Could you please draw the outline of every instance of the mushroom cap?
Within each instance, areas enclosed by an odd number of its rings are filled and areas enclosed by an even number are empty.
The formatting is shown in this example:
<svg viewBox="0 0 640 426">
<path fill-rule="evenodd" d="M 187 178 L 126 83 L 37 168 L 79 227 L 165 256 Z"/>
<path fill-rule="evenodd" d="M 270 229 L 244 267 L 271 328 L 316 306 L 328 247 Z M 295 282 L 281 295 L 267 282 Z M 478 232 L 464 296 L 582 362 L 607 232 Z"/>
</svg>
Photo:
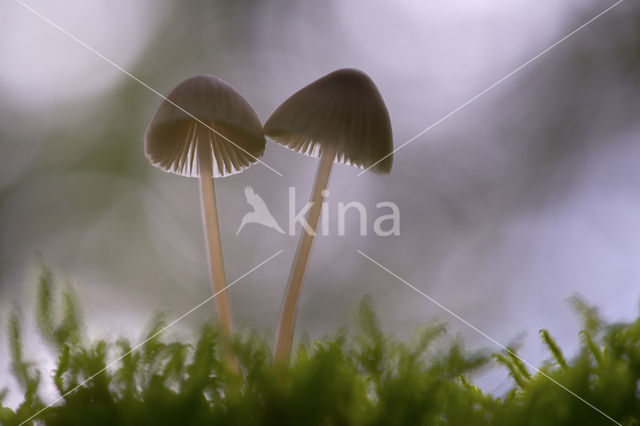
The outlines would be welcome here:
<svg viewBox="0 0 640 426">
<path fill-rule="evenodd" d="M 337 151 L 335 162 L 349 164 L 361 168 L 367 168 L 374 164 L 371 170 L 376 173 L 389 173 L 392 166 L 392 154 L 376 164 L 375 163 L 393 151 L 393 140 L 389 115 L 381 95 L 371 78 L 361 71 L 347 68 L 335 71 L 319 79 L 298 91 L 286 100 L 270 117 L 264 125 L 264 133 L 277 142 L 291 149 L 317 158 L 325 147 L 334 147 Z"/>
<path fill-rule="evenodd" d="M 145 154 L 153 165 L 166 171 L 180 175 L 195 177 L 199 176 L 199 165 L 197 159 L 198 126 L 203 126 L 198 120 L 225 136 L 228 140 L 209 130 L 213 176 L 217 177 L 238 173 L 253 164 L 264 153 L 265 141 L 260 121 L 252 107 L 242 95 L 226 82 L 212 75 L 199 75 L 188 79 L 176 86 L 158 108 L 151 119 L 145 134 Z"/>
</svg>

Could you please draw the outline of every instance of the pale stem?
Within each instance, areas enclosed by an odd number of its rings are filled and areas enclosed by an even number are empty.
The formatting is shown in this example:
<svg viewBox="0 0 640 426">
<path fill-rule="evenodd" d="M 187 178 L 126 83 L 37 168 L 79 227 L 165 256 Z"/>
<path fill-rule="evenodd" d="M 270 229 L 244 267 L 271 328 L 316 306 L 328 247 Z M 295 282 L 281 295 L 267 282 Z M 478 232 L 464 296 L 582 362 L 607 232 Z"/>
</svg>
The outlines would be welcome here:
<svg viewBox="0 0 640 426">
<path fill-rule="evenodd" d="M 230 367 L 237 372 L 237 363 L 229 347 L 232 330 L 232 321 L 228 294 L 226 290 L 222 291 L 227 284 L 223 258 L 216 202 L 213 174 L 212 144 L 210 138 L 215 136 L 203 125 L 197 123 L 197 141 L 202 211 L 205 233 L 211 284 L 213 293 L 218 293 L 214 299 L 219 325 L 225 341 L 227 357 Z"/>
<path fill-rule="evenodd" d="M 276 364 L 281 365 L 287 365 L 290 355 L 298 303 L 301 292 L 307 266 L 321 212 L 324 199 L 323 191 L 327 188 L 330 174 L 336 155 L 336 148 L 323 149 L 310 200 L 311 206 L 305 218 L 313 233 L 302 232 L 292 266 L 280 316 L 275 346 L 275 351 L 274 355 Z"/>
</svg>

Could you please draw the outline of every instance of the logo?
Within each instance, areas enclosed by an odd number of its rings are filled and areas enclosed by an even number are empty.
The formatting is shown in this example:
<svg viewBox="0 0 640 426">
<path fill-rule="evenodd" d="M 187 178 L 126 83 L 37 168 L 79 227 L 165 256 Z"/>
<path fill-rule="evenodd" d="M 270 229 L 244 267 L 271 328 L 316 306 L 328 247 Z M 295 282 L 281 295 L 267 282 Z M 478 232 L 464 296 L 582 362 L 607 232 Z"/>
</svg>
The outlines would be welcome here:
<svg viewBox="0 0 640 426">
<path fill-rule="evenodd" d="M 237 236 L 247 224 L 258 224 L 290 236 L 296 236 L 296 229 L 301 229 L 311 235 L 315 234 L 306 220 L 306 215 L 313 203 L 309 202 L 300 210 L 296 212 L 296 192 L 295 187 L 289 187 L 288 232 L 284 231 L 267 206 L 263 199 L 249 186 L 247 186 L 244 191 L 246 200 L 253 210 L 247 213 L 242 217 L 240 225 L 236 233 Z M 397 204 L 389 201 L 384 201 L 375 204 L 378 215 L 373 223 L 373 233 L 378 236 L 400 236 L 400 212 Z M 358 229 L 360 236 L 367 236 L 369 231 L 367 209 L 363 203 L 356 201 L 351 201 L 347 203 L 337 202 L 337 208 L 338 236 L 346 236 L 346 229 L 347 213 L 352 212 L 351 215 L 357 214 L 359 220 Z M 322 202 L 321 218 L 317 232 L 325 237 L 330 234 L 329 220 L 332 210 L 329 202 Z M 329 195 L 329 191 L 325 189 L 323 195 L 326 199 Z"/>
<path fill-rule="evenodd" d="M 253 208 L 253 211 L 246 214 L 242 218 L 241 223 L 236 233 L 237 236 L 246 224 L 253 223 L 261 224 L 262 225 L 275 230 L 282 234 L 285 233 L 275 219 L 261 197 L 257 194 L 255 192 L 251 186 L 247 186 L 244 191 L 247 203 Z"/>
</svg>

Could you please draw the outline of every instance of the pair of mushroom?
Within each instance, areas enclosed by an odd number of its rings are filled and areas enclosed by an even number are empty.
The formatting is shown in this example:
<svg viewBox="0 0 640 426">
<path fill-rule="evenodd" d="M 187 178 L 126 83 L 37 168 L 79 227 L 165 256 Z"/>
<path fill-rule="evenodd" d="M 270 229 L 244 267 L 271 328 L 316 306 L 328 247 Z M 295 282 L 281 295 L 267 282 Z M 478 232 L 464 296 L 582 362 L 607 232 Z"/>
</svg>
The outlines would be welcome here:
<svg viewBox="0 0 640 426">
<path fill-rule="evenodd" d="M 243 96 L 232 87 L 217 77 L 202 75 L 188 79 L 176 87 L 159 107 L 150 122 L 145 137 L 145 153 L 152 164 L 166 171 L 185 176 L 199 177 L 203 218 L 206 237 L 211 280 L 221 331 L 228 338 L 232 333 L 232 323 L 228 297 L 224 290 L 226 283 L 213 178 L 238 173 L 258 161 L 265 148 L 265 135 L 288 148 L 320 159 L 306 220 L 312 232 L 302 232 L 294 259 L 281 311 L 275 347 L 275 359 L 278 364 L 287 364 L 290 355 L 296 312 L 303 281 L 333 163 L 344 163 L 371 170 L 378 173 L 389 173 L 392 165 L 392 138 L 390 121 L 384 102 L 373 81 L 363 72 L 353 69 L 341 69 L 327 75 L 298 91 L 283 103 L 266 122 L 263 128 L 255 112 Z"/>
</svg>

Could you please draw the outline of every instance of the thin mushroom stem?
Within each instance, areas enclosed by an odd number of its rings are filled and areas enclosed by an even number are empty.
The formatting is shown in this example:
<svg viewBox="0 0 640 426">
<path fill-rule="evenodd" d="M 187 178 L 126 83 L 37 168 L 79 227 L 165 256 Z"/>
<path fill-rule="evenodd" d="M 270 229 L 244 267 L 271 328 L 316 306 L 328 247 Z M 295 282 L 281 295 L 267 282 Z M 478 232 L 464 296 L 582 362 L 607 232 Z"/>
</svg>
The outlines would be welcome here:
<svg viewBox="0 0 640 426">
<path fill-rule="evenodd" d="M 223 290 L 226 285 L 226 277 L 223 259 L 213 176 L 213 166 L 211 137 L 217 137 L 211 134 L 209 129 L 198 123 L 197 128 L 197 139 L 198 161 L 203 221 L 206 237 L 208 260 L 213 294 L 218 293 L 214 300 L 216 307 L 217 315 L 224 338 L 228 340 L 231 336 L 232 324 L 229 300 L 227 292 Z M 227 348 L 231 368 L 237 370 L 235 359 Z"/>
<path fill-rule="evenodd" d="M 318 168 L 310 201 L 311 205 L 307 214 L 306 220 L 312 232 L 303 231 L 297 249 L 292 266 L 280 316 L 275 346 L 275 361 L 277 365 L 287 366 L 290 355 L 298 303 L 301 292 L 310 254 L 313 244 L 319 219 L 321 214 L 324 197 L 323 191 L 327 188 L 332 167 L 338 150 L 332 147 L 323 150 Z"/>
</svg>

